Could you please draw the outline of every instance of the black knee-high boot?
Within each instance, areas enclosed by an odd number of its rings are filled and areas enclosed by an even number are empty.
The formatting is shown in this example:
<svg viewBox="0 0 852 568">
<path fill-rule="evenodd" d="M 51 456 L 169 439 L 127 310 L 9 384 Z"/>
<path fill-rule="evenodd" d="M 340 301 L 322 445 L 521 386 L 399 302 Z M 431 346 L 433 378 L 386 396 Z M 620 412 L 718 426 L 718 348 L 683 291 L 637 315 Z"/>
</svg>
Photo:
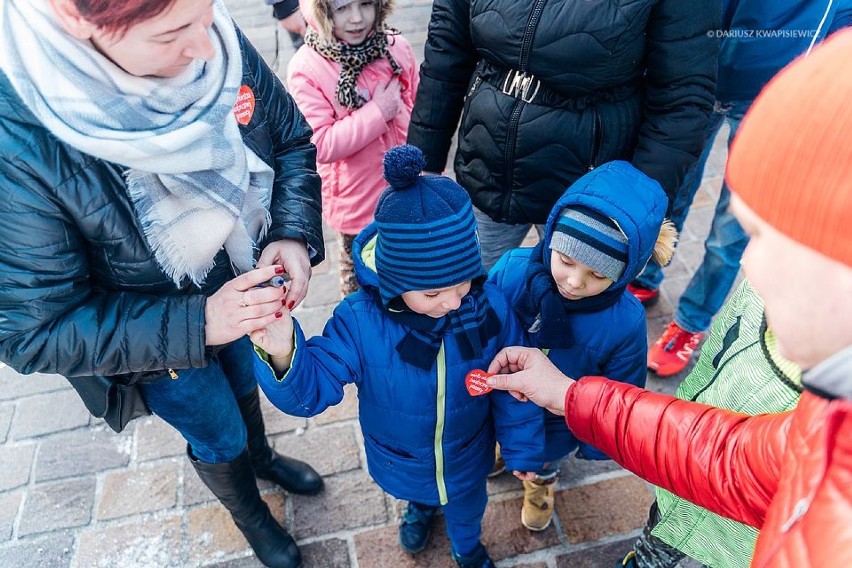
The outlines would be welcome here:
<svg viewBox="0 0 852 568">
<path fill-rule="evenodd" d="M 261 499 L 247 448 L 232 462 L 216 464 L 209 464 L 198 460 L 191 454 L 191 449 L 187 446 L 187 455 L 200 478 L 226 508 L 254 551 L 258 559 L 266 566 L 273 568 L 299 568 L 301 564 L 300 554 L 293 538 L 272 516 L 266 503 Z"/>
<path fill-rule="evenodd" d="M 260 403 L 259 392 L 256 388 L 252 393 L 238 400 L 239 409 L 246 425 L 247 433 L 248 447 L 255 473 L 257 477 L 277 484 L 290 493 L 306 495 L 312 495 L 321 492 L 324 486 L 323 478 L 309 465 L 298 460 L 277 454 L 269 445 L 266 435 Z"/>
</svg>

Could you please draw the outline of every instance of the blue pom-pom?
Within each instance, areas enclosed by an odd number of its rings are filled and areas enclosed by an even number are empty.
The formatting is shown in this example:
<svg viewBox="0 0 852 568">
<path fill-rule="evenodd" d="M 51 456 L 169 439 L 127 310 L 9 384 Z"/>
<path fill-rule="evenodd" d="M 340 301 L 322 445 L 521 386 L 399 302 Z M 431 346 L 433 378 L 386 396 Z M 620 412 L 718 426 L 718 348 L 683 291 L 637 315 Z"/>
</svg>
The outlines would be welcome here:
<svg viewBox="0 0 852 568">
<path fill-rule="evenodd" d="M 412 145 L 398 145 L 390 149 L 386 152 L 383 160 L 384 174 L 385 179 L 394 189 L 403 189 L 416 183 L 425 165 L 425 157 L 420 149 Z"/>
</svg>

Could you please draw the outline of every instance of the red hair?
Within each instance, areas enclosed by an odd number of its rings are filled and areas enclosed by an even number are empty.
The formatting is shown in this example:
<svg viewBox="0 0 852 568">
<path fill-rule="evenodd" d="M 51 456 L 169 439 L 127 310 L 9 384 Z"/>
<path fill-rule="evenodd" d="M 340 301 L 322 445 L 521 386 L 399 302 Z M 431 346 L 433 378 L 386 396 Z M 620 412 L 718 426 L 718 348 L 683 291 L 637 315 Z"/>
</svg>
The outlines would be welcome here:
<svg viewBox="0 0 852 568">
<path fill-rule="evenodd" d="M 156 16 L 168 9 L 177 0 L 73 0 L 78 12 L 90 23 L 107 33 L 118 36 L 122 35 L 132 26 Z"/>
</svg>

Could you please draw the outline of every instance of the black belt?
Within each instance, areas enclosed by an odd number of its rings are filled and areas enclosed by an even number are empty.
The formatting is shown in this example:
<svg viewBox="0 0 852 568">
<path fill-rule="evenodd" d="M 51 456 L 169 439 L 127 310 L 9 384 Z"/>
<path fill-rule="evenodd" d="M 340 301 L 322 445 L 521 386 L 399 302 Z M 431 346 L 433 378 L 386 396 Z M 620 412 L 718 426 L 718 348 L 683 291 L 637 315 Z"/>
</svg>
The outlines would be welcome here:
<svg viewBox="0 0 852 568">
<path fill-rule="evenodd" d="M 636 86 L 624 86 L 616 87 L 604 93 L 598 92 L 577 97 L 567 97 L 554 91 L 533 74 L 529 72 L 503 68 L 481 59 L 477 67 L 476 74 L 507 96 L 513 97 L 526 103 L 564 109 L 574 111 L 581 111 L 591 105 L 602 102 L 612 102 L 626 99 L 636 91 Z"/>
</svg>

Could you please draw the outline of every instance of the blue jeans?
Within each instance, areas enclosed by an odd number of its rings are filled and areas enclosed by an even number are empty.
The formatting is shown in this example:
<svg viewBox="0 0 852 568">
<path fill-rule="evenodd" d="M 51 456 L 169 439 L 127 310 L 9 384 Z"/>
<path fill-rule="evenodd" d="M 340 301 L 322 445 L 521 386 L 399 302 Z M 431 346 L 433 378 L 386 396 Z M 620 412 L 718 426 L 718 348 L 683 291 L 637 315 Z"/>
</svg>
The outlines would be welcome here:
<svg viewBox="0 0 852 568">
<path fill-rule="evenodd" d="M 247 442 L 246 427 L 240 412 L 237 400 L 251 393 L 257 386 L 253 365 L 254 354 L 252 344 L 246 336 L 219 351 L 206 367 L 177 370 L 178 379 L 165 378 L 155 382 L 141 385 L 143 395 L 151 411 L 179 431 L 189 444 L 195 457 L 203 463 L 223 463 L 232 461 L 245 449 Z"/>
<path fill-rule="evenodd" d="M 730 199 L 730 188 L 723 182 L 710 231 L 705 241 L 705 256 L 680 299 L 674 320 L 683 329 L 693 333 L 705 331 L 724 302 L 738 274 L 741 257 L 749 238 L 735 218 L 728 210 Z M 705 130 L 705 146 L 700 158 L 690 169 L 673 202 L 670 218 L 680 233 L 695 195 L 701 183 L 706 163 L 711 152 L 714 140 L 725 120 L 729 122 L 730 132 L 727 143 L 729 147 L 749 106 L 752 101 L 736 101 L 727 104 L 717 103 Z M 636 281 L 645 288 L 658 289 L 663 279 L 662 267 L 651 261 Z"/>
<path fill-rule="evenodd" d="M 493 267 L 505 252 L 520 246 L 532 226 L 530 223 L 514 225 L 496 222 L 485 213 L 474 207 L 474 213 L 477 223 L 477 233 L 479 238 L 483 265 L 486 273 Z M 544 225 L 535 225 L 539 238 L 543 237 Z"/>
</svg>

